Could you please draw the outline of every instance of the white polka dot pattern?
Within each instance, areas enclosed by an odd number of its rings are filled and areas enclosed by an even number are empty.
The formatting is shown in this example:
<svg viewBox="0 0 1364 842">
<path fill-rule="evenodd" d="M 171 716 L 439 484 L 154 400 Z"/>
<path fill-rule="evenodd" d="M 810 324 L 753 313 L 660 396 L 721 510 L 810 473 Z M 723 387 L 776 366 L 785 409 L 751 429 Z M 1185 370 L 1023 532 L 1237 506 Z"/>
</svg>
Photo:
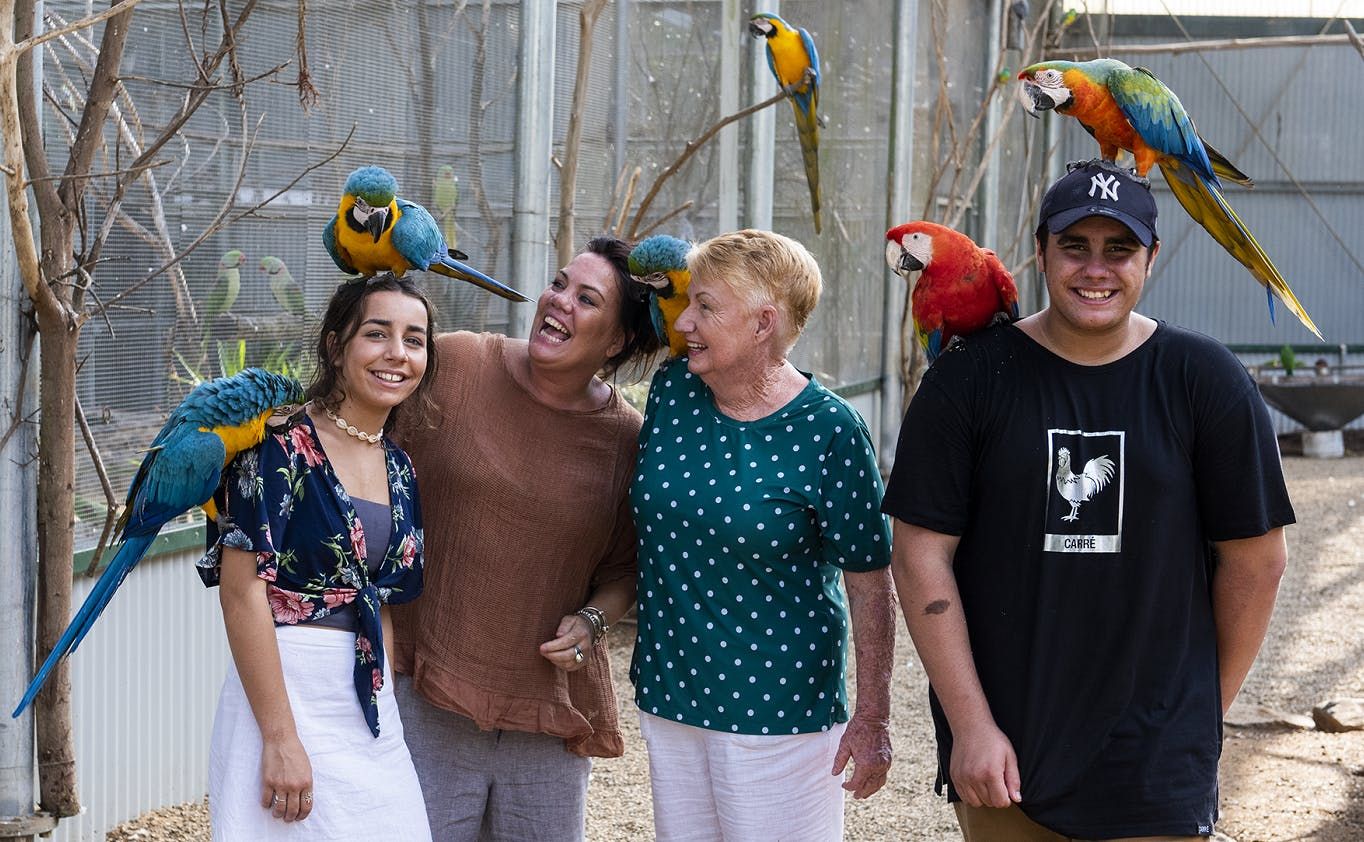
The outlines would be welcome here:
<svg viewBox="0 0 1364 842">
<path fill-rule="evenodd" d="M 638 638 L 631 670 L 639 708 L 654 715 L 708 729 L 748 734 L 809 733 L 848 719 L 844 681 L 848 620 L 838 569 L 864 571 L 889 564 L 890 535 L 886 519 L 878 512 L 883 490 L 866 426 L 853 409 L 814 380 L 784 408 L 757 422 L 738 422 L 717 412 L 707 386 L 687 371 L 684 359 L 666 363 L 655 376 L 648 401 L 631 501 L 639 533 Z"/>
</svg>

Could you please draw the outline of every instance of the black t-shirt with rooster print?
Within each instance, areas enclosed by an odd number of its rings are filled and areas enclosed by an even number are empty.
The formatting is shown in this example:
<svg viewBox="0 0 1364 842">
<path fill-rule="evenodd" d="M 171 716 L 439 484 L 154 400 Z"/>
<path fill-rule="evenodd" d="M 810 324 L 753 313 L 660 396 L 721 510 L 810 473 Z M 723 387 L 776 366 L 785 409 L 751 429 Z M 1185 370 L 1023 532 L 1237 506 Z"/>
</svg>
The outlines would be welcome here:
<svg viewBox="0 0 1364 842">
<path fill-rule="evenodd" d="M 1086 838 L 1159 835 L 1209 835 L 1217 815 L 1217 764 L 1221 748 L 1221 706 L 1210 582 L 1214 560 L 1211 542 L 1258 536 L 1294 521 L 1269 415 L 1252 379 L 1227 348 L 1200 334 L 1160 322 L 1152 336 L 1130 354 L 1109 364 L 1085 367 L 1056 356 L 1010 324 L 989 329 L 946 351 L 929 370 L 906 413 L 882 509 L 887 515 L 943 534 L 961 536 L 953 564 L 977 670 L 996 722 L 1012 742 L 1020 765 L 1022 809 L 1036 822 L 1067 836 Z M 957 800 L 948 775 L 952 736 L 935 694 L 929 695 L 939 746 L 939 783 Z"/>
</svg>

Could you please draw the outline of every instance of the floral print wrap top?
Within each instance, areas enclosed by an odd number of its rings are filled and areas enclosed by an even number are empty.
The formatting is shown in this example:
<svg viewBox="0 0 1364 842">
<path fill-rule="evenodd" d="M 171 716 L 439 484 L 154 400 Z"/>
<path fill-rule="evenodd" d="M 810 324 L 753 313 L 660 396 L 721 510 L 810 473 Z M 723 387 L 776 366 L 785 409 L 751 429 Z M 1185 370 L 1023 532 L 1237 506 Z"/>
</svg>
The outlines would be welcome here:
<svg viewBox="0 0 1364 842">
<path fill-rule="evenodd" d="M 376 738 L 379 733 L 377 691 L 383 687 L 384 661 L 380 605 L 405 603 L 419 596 L 422 586 L 422 524 L 413 467 L 406 453 L 385 437 L 383 441 L 393 525 L 387 550 L 375 576 L 368 574 L 364 530 L 351 501 L 334 472 L 310 419 L 301 411 L 284 426 L 269 432 L 259 446 L 239 454 L 230 464 L 214 498 L 220 519 L 207 522 L 207 550 L 197 568 L 207 587 L 219 584 L 223 546 L 256 554 L 258 576 L 267 582 L 268 599 L 276 625 L 303 624 L 342 610 L 358 611 L 354 684 L 368 726 Z"/>
</svg>

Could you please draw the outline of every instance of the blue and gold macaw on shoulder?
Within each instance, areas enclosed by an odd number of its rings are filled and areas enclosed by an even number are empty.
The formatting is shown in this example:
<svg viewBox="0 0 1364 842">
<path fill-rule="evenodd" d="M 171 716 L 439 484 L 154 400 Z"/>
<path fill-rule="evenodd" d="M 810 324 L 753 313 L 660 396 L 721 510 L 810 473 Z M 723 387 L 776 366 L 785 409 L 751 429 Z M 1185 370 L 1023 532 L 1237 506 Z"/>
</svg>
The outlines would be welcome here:
<svg viewBox="0 0 1364 842">
<path fill-rule="evenodd" d="M 686 259 L 691 246 L 686 241 L 667 235 L 654 235 L 643 240 L 634 247 L 628 259 L 630 273 L 649 289 L 652 320 L 657 335 L 669 348 L 669 357 L 679 357 L 686 352 L 687 342 L 673 327 L 677 318 L 689 303 L 688 288 L 691 281 Z"/>
<path fill-rule="evenodd" d="M 229 378 L 222 378 L 198 385 L 172 413 L 148 449 L 130 485 L 123 512 L 117 524 L 121 546 L 35 676 L 12 715 L 17 718 L 34 699 L 57 662 L 76 649 L 134 566 L 141 560 L 163 526 L 198 505 L 210 518 L 218 518 L 212 499 L 226 465 L 240 452 L 254 447 L 266 437 L 266 422 L 274 413 L 291 414 L 304 397 L 302 387 L 295 379 L 250 367 Z"/>
<path fill-rule="evenodd" d="M 818 133 L 820 122 L 818 115 L 819 88 L 821 77 L 818 53 L 810 34 L 803 28 L 795 29 L 779 16 L 767 12 L 751 16 L 748 28 L 753 37 L 766 39 L 766 50 L 769 67 L 779 84 L 791 100 L 811 198 L 815 232 L 820 233 L 822 197 L 819 180 L 818 157 Z"/>
<path fill-rule="evenodd" d="M 377 166 L 366 166 L 355 170 L 348 176 L 335 218 L 323 230 L 324 244 L 331 258 L 343 272 L 367 277 L 387 272 L 399 277 L 414 268 L 469 282 L 506 299 L 525 302 L 530 298 L 462 262 L 467 256 L 449 248 L 434 217 L 420 205 L 397 197 L 397 181 L 387 170 Z"/>
</svg>

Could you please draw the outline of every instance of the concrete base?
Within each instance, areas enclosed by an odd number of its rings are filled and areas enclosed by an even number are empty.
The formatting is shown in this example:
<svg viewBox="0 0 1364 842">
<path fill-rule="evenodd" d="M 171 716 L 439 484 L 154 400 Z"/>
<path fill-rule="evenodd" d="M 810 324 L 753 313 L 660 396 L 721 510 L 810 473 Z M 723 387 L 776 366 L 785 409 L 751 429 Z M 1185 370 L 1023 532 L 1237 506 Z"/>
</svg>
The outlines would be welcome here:
<svg viewBox="0 0 1364 842">
<path fill-rule="evenodd" d="M 1302 434 L 1303 456 L 1311 458 L 1340 458 L 1345 455 L 1342 430 L 1336 430 L 1317 432 L 1303 430 Z"/>
</svg>

